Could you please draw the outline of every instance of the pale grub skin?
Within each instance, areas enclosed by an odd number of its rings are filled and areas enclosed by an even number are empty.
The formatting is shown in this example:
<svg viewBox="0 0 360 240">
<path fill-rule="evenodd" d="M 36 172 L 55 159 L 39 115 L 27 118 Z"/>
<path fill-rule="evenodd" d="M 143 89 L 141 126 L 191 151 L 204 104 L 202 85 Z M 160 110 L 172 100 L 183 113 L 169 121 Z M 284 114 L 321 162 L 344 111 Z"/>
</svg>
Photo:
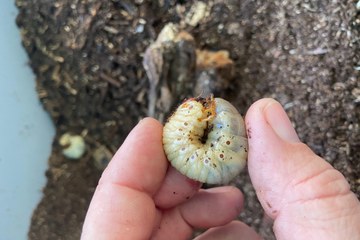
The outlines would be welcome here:
<svg viewBox="0 0 360 240">
<path fill-rule="evenodd" d="M 190 178 L 204 183 L 213 184 L 226 184 L 234 178 L 243 169 L 246 164 L 248 145 L 244 123 L 243 119 L 234 106 L 224 99 L 211 97 L 205 98 L 200 97 L 188 99 L 180 105 L 165 125 L 163 131 L 163 143 L 165 152 L 170 163 L 174 167 L 183 174 Z"/>
</svg>

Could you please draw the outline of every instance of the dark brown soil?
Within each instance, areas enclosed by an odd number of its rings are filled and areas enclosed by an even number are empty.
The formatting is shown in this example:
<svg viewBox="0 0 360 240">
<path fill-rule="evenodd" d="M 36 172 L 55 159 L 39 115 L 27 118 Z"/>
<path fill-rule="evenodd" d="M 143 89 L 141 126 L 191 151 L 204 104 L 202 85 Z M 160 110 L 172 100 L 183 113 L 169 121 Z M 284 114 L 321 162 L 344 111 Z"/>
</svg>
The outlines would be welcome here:
<svg viewBox="0 0 360 240">
<path fill-rule="evenodd" d="M 56 135 L 46 175 L 48 179 L 43 198 L 34 213 L 29 233 L 29 239 L 78 239 L 86 211 L 93 192 L 101 173 L 94 165 L 93 151 L 102 146 L 114 153 L 133 126 L 147 114 L 149 83 L 142 64 L 143 53 L 167 22 L 177 23 L 183 20 L 182 14 L 189 10 L 194 2 L 173 0 L 155 1 L 138 0 L 134 1 L 93 1 L 63 0 L 58 1 L 16 0 L 19 11 L 17 22 L 21 30 L 24 46 L 29 55 L 30 64 L 36 75 L 37 89 L 42 103 L 51 116 L 56 127 Z M 235 78 L 226 92 L 227 98 L 244 114 L 252 102 L 263 97 L 273 97 L 283 104 L 302 140 L 344 174 L 349 181 L 354 192 L 360 194 L 360 41 L 360 13 L 356 12 L 355 1 L 299 0 L 290 1 L 280 0 L 271 1 L 231 0 L 221 1 L 213 0 L 207 2 L 209 13 L 195 27 L 185 26 L 186 30 L 194 36 L 197 48 L 213 50 L 225 49 L 229 51 L 235 66 Z M 245 194 L 247 206 L 239 218 L 253 227 L 267 239 L 273 239 L 270 220 L 264 217 L 246 172 L 234 182 Z M 68 160 L 62 156 L 58 138 L 65 132 L 84 135 L 87 146 L 87 153 L 80 160 Z"/>
</svg>

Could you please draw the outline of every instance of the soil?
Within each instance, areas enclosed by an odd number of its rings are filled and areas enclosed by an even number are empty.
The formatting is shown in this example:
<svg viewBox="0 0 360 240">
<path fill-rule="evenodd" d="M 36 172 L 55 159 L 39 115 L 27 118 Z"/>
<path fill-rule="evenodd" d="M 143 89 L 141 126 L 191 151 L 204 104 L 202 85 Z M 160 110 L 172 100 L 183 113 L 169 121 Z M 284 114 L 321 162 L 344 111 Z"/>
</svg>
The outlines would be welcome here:
<svg viewBox="0 0 360 240">
<path fill-rule="evenodd" d="M 101 148 L 113 154 L 131 129 L 139 120 L 147 115 L 148 107 L 149 82 L 142 63 L 145 50 L 153 42 L 164 25 L 170 22 L 181 23 L 195 2 L 191 1 L 160 0 L 156 1 L 136 0 L 91 1 L 67 0 L 52 1 L 28 0 L 15 0 L 19 10 L 17 22 L 21 32 L 24 46 L 30 58 L 30 64 L 36 75 L 37 91 L 44 108 L 49 112 L 56 127 L 56 135 L 46 175 L 48 179 L 43 198 L 34 212 L 29 233 L 29 239 L 79 239 L 82 224 L 92 195 L 102 170 L 94 161 L 94 150 Z M 212 0 L 206 2 L 208 14 L 200 15 L 200 20 L 193 26 L 185 23 L 184 27 L 194 38 L 197 49 L 218 50 L 228 50 L 234 63 L 234 78 L 228 88 L 221 93 L 244 114 L 253 101 L 264 97 L 272 97 L 281 102 L 289 115 L 302 141 L 344 174 L 356 195 L 360 194 L 360 33 L 360 14 L 355 7 L 356 1 L 300 0 L 288 1 Z M 246 171 L 232 183 L 244 192 L 246 200 L 245 209 L 238 218 L 256 229 L 265 239 L 274 239 L 271 229 L 271 221 L 264 215 L 258 202 Z M 77 160 L 68 160 L 62 154 L 58 139 L 65 132 L 82 135 L 88 147 L 85 155 Z M 100 162 L 101 166 L 107 163 L 107 158 L 103 157 Z"/>
</svg>

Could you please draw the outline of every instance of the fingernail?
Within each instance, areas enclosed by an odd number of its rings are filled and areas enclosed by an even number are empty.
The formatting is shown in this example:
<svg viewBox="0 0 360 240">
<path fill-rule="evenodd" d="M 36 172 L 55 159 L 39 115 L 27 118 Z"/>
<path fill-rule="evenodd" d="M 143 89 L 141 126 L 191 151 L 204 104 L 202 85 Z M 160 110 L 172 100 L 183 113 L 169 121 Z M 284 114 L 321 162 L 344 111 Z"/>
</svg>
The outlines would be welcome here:
<svg viewBox="0 0 360 240">
<path fill-rule="evenodd" d="M 281 104 L 274 100 L 271 100 L 264 108 L 263 112 L 264 112 L 266 120 L 268 123 L 279 137 L 285 141 L 290 142 L 300 142 L 300 141 L 295 130 L 292 125 L 286 113 L 282 107 Z"/>
<path fill-rule="evenodd" d="M 149 117 L 141 117 L 136 125 L 138 125 L 148 118 Z"/>
</svg>

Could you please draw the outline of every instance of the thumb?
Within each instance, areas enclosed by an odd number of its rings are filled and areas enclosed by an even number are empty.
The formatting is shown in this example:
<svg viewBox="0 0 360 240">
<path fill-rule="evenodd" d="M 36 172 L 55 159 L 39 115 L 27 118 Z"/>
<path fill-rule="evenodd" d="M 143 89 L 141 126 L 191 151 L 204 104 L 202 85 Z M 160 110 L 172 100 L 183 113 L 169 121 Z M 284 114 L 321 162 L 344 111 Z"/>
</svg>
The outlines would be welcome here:
<svg viewBox="0 0 360 240">
<path fill-rule="evenodd" d="M 354 193 L 350 192 L 350 187 L 343 175 L 320 157 L 316 155 L 304 144 L 300 142 L 285 112 L 279 103 L 271 99 L 262 99 L 253 104 L 246 115 L 246 122 L 249 140 L 249 155 L 248 166 L 250 175 L 258 197 L 267 214 L 274 219 L 274 232 L 278 239 L 360 239 L 360 204 Z"/>
</svg>

